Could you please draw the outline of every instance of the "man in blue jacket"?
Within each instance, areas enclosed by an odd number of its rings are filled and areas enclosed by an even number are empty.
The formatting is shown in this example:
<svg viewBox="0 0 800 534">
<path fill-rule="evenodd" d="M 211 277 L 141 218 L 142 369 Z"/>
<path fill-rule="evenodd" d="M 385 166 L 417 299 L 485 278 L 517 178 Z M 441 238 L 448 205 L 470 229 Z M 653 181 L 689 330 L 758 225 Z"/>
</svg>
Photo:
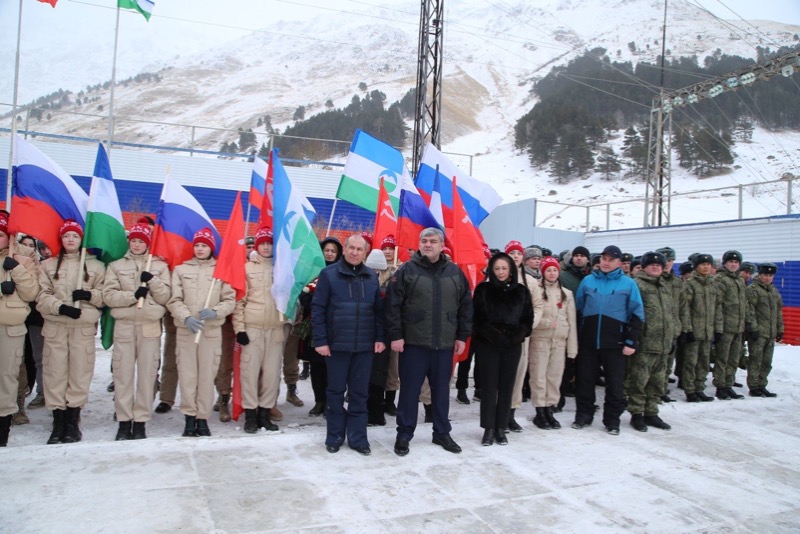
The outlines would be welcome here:
<svg viewBox="0 0 800 534">
<path fill-rule="evenodd" d="M 622 251 L 612 244 L 604 249 L 600 258 L 600 268 L 594 271 L 581 282 L 576 295 L 576 306 L 581 320 L 579 330 L 579 354 L 576 360 L 576 416 L 572 428 L 580 429 L 590 425 L 594 419 L 595 385 L 600 365 L 603 366 L 606 381 L 603 421 L 608 434 L 619 435 L 620 417 L 624 410 L 623 385 L 627 358 L 635 355 L 644 319 L 644 308 L 639 290 L 634 280 L 623 273 L 621 267 Z"/>
<path fill-rule="evenodd" d="M 353 235 L 346 239 L 342 258 L 321 270 L 312 302 L 311 317 L 314 347 L 319 354 L 326 358 L 328 378 L 326 415 L 327 423 L 326 449 L 331 453 L 338 452 L 346 437 L 349 446 L 364 456 L 372 453 L 367 437 L 367 403 L 369 382 L 373 355 L 385 350 L 384 335 L 384 310 L 377 274 L 363 264 L 367 251 L 367 243 L 361 235 Z M 344 394 L 349 391 L 348 409 L 344 410 Z"/>
</svg>

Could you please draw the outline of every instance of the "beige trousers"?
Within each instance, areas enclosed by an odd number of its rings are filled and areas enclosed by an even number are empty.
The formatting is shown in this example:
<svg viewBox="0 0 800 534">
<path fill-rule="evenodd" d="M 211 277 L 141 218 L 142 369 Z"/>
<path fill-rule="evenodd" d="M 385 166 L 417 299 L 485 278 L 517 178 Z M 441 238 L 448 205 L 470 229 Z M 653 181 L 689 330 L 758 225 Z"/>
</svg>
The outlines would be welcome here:
<svg viewBox="0 0 800 534">
<path fill-rule="evenodd" d="M 385 390 L 388 391 L 396 391 L 400 389 L 399 366 L 399 353 L 396 351 L 390 351 L 389 364 Z"/>
<path fill-rule="evenodd" d="M 206 420 L 210 417 L 214 400 L 214 382 L 222 352 L 221 337 L 221 328 L 208 326 L 203 330 L 198 343 L 194 342 L 195 336 L 185 327 L 177 327 L 176 357 L 178 371 L 180 378 L 179 383 L 181 400 L 180 409 L 183 414 Z"/>
<path fill-rule="evenodd" d="M 24 356 L 24 348 L 26 328 L 24 324 L 12 326 L 0 325 L 0 417 L 15 414 L 18 410 L 17 402 L 18 388 L 18 379 L 20 375 L 20 369 Z"/>
<path fill-rule="evenodd" d="M 560 398 L 560 387 L 565 365 L 566 340 L 538 339 L 532 339 L 530 345 L 530 383 L 532 402 L 535 407 L 556 406 Z"/>
<path fill-rule="evenodd" d="M 161 382 L 159 394 L 159 400 L 172 406 L 174 405 L 178 383 L 178 371 L 176 361 L 176 327 L 172 316 L 168 311 L 163 318 L 165 337 L 163 359 L 161 370 Z"/>
<path fill-rule="evenodd" d="M 83 407 L 87 402 L 95 364 L 95 347 L 96 325 L 71 327 L 63 324 L 45 320 L 43 330 L 44 343 L 43 352 L 43 373 L 44 391 L 46 407 L 51 410 L 58 409 L 64 410 L 68 407 Z"/>
<path fill-rule="evenodd" d="M 270 408 L 276 405 L 280 386 L 281 366 L 283 358 L 283 327 L 278 327 L 265 330 L 252 328 L 247 328 L 247 333 L 250 343 L 242 348 L 240 367 L 240 373 L 242 400 L 243 409 Z"/>
<path fill-rule="evenodd" d="M 512 401 L 511 408 L 516 409 L 520 407 L 522 403 L 522 388 L 529 364 L 529 342 L 530 338 L 526 338 L 522 343 L 522 348 L 519 362 L 515 378 L 512 394 Z"/>
<path fill-rule="evenodd" d="M 129 321 L 116 321 L 114 329 L 114 345 L 112 349 L 115 409 L 118 421 L 123 422 L 127 421 L 146 422 L 151 419 L 152 402 L 154 397 L 155 380 L 160 359 L 161 339 L 161 323 L 157 321 L 138 326 Z"/>
</svg>

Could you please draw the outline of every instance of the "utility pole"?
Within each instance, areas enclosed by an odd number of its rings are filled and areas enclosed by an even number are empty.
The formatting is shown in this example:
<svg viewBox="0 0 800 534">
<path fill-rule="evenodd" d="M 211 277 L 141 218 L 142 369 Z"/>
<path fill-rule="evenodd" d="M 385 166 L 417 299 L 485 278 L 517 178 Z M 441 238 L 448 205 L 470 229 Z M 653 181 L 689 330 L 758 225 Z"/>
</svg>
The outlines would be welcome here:
<svg viewBox="0 0 800 534">
<path fill-rule="evenodd" d="M 442 96 L 443 26 L 443 0 L 421 0 L 416 94 L 415 105 L 415 118 L 412 174 L 416 175 L 426 143 L 430 142 L 440 149 L 440 135 Z"/>
<path fill-rule="evenodd" d="M 661 94 L 654 99 L 651 111 L 645 208 L 644 225 L 651 226 L 669 225 L 669 211 L 671 146 L 669 132 L 671 128 L 672 112 L 675 108 L 695 104 L 703 100 L 714 98 L 726 92 L 731 92 L 758 82 L 763 82 L 777 76 L 789 77 L 800 71 L 800 48 L 794 51 L 758 64 L 751 65 L 713 79 L 707 80 L 666 93 L 662 88 Z M 666 204 L 663 197 L 667 198 Z"/>
</svg>

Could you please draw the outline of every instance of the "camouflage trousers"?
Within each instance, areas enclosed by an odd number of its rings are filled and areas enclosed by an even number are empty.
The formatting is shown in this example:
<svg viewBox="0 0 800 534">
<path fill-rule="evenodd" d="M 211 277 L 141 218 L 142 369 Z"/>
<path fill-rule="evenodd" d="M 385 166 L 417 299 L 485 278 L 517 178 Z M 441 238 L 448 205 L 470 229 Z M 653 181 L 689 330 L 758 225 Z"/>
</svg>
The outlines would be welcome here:
<svg viewBox="0 0 800 534">
<path fill-rule="evenodd" d="M 704 391 L 706 379 L 709 371 L 711 348 L 711 340 L 697 339 L 695 342 L 687 343 L 686 346 L 682 371 L 680 376 L 683 389 L 687 394 Z"/>
<path fill-rule="evenodd" d="M 742 344 L 742 333 L 724 333 L 719 343 L 714 344 L 715 362 L 713 372 L 713 385 L 718 388 L 732 387 L 734 382 L 736 372 L 741 354 Z"/>
<path fill-rule="evenodd" d="M 766 387 L 768 383 L 767 377 L 771 371 L 775 343 L 774 339 L 768 338 L 762 334 L 757 341 L 748 340 L 748 346 L 750 350 L 747 372 L 747 384 L 750 389 L 757 388 Z"/>
<path fill-rule="evenodd" d="M 646 352 L 637 352 L 628 358 L 627 372 L 628 376 L 626 377 L 628 402 L 627 409 L 632 414 L 658 415 L 658 401 L 665 391 L 663 379 L 668 355 L 662 353 Z"/>
</svg>

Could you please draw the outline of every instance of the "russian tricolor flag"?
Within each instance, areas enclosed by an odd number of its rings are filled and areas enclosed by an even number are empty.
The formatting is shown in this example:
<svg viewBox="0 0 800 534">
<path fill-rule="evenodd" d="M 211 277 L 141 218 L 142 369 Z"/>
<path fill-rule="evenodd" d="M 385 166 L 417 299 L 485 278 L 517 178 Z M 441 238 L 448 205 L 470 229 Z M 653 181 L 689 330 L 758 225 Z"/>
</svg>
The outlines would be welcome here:
<svg viewBox="0 0 800 534">
<path fill-rule="evenodd" d="M 440 182 L 441 203 L 445 222 L 452 219 L 453 202 L 452 187 L 452 180 L 455 175 L 459 194 L 472 223 L 477 227 L 502 201 L 500 195 L 488 184 L 475 179 L 463 172 L 450 161 L 432 144 L 428 143 L 423 154 L 415 183 L 421 195 L 429 203 L 435 187 L 435 180 L 438 174 Z"/>
<path fill-rule="evenodd" d="M 20 136 L 16 136 L 12 177 L 12 189 L 11 216 L 9 222 L 9 233 L 23 233 L 32 235 L 45 243 L 56 255 L 62 246 L 57 232 L 66 219 L 74 219 L 84 227 L 88 203 L 88 195 L 60 166 Z"/>
<path fill-rule="evenodd" d="M 218 256 L 222 246 L 222 240 L 211 220 L 202 206 L 185 188 L 171 179 L 169 174 L 165 180 L 157 212 L 155 233 L 151 250 L 152 254 L 163 257 L 171 269 L 193 257 L 193 241 L 195 233 L 204 228 L 210 228 L 216 243 L 214 255 Z"/>
<path fill-rule="evenodd" d="M 422 230 L 429 227 L 442 228 L 423 199 L 410 177 L 408 171 L 404 169 L 400 182 L 401 186 L 398 218 L 397 243 L 401 247 L 417 250 L 419 245 L 419 236 Z"/>
<path fill-rule="evenodd" d="M 264 160 L 259 157 L 255 157 L 251 176 L 251 180 L 248 203 L 257 209 L 261 209 L 266 188 L 267 164 Z"/>
</svg>

